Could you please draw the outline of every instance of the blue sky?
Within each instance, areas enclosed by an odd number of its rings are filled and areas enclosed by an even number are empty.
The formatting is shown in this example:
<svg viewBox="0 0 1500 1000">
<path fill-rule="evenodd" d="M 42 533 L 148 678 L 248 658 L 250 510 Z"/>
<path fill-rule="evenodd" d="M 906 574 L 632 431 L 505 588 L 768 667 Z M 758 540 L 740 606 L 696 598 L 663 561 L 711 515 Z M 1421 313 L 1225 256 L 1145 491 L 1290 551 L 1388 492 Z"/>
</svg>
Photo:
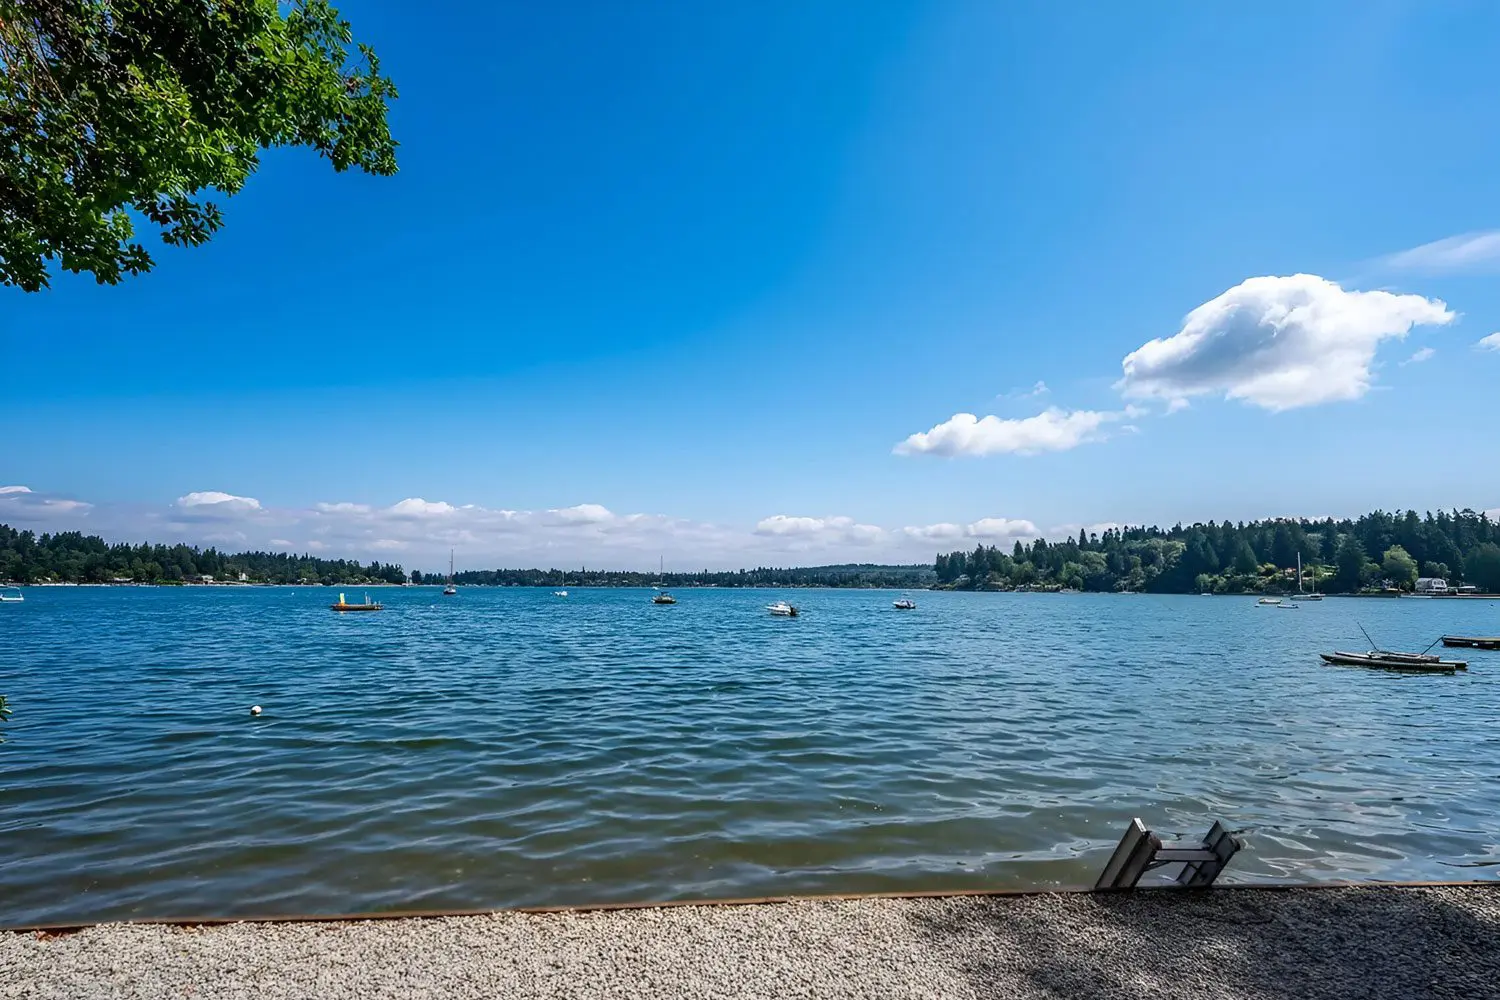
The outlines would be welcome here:
<svg viewBox="0 0 1500 1000">
<path fill-rule="evenodd" d="M 1500 378 L 1500 352 L 1478 344 L 1500 327 L 1500 103 L 1491 62 L 1500 9 L 1485 3 L 1268 4 L 1235 14 L 1196 4 L 1066 6 L 978 3 L 469 5 L 441 38 L 420 5 L 350 1 L 341 8 L 402 89 L 392 113 L 402 172 L 392 179 L 336 174 L 305 150 L 270 152 L 209 247 L 160 253 L 154 273 L 110 289 L 67 275 L 41 295 L 0 289 L 0 384 L 10 421 L 0 449 L 0 487 L 0 520 L 28 527 L 370 555 L 431 567 L 455 543 L 476 563 L 650 564 L 659 552 L 687 566 L 930 557 L 934 551 L 1091 524 L 1358 513 L 1376 507 L 1500 507 L 1490 409 Z"/>
</svg>

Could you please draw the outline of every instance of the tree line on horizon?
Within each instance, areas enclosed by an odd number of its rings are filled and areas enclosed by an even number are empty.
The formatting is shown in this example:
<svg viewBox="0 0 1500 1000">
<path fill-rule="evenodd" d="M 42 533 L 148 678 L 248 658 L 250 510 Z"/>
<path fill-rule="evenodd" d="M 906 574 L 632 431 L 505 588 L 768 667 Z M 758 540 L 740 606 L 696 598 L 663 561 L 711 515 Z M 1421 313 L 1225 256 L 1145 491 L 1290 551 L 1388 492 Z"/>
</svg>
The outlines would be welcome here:
<svg viewBox="0 0 1500 1000">
<path fill-rule="evenodd" d="M 951 589 L 989 589 L 1068 588 L 1087 591 L 1142 591 L 1164 593 L 1281 593 L 1296 590 L 1295 568 L 1300 556 L 1309 586 L 1315 574 L 1318 589 L 1335 594 L 1392 589 L 1411 591 L 1419 577 L 1440 577 L 1452 584 L 1471 584 L 1486 592 L 1500 592 L 1500 523 L 1467 508 L 1434 514 L 1372 512 L 1355 519 L 1270 519 L 1248 522 L 1210 522 L 1170 527 L 1117 527 L 1052 543 L 1040 538 L 1028 544 L 1016 540 L 1010 550 L 983 545 L 938 556 L 934 567 L 939 586 Z"/>
<path fill-rule="evenodd" d="M 692 572 L 532 569 L 469 570 L 454 577 L 462 585 L 505 586 L 828 587 L 986 589 L 1068 588 L 1089 591 L 1147 591 L 1163 593 L 1274 593 L 1297 589 L 1293 569 L 1300 554 L 1310 586 L 1314 573 L 1320 590 L 1337 594 L 1391 587 L 1410 591 L 1420 575 L 1471 584 L 1486 592 L 1500 592 L 1500 524 L 1471 509 L 1433 514 L 1374 512 L 1352 520 L 1272 519 L 1250 522 L 1114 528 L 1061 541 L 1014 542 L 1010 550 L 979 544 L 972 550 L 938 555 L 933 564 L 895 565 L 862 564 Z M 406 571 L 398 564 L 265 552 L 226 553 L 208 546 L 114 543 L 75 531 L 39 535 L 0 524 L 0 581 L 23 583 L 186 583 L 204 579 L 283 584 L 359 585 L 444 582 L 447 574 Z"/>
<path fill-rule="evenodd" d="M 399 564 L 323 558 L 279 552 L 229 553 L 188 545 L 110 543 L 99 537 L 74 531 L 40 535 L 0 524 L 0 581 L 19 583 L 195 583 L 209 576 L 216 582 L 241 580 L 256 583 L 324 585 L 441 584 L 448 576 L 442 573 L 407 572 Z M 846 564 L 818 567 L 749 569 L 687 573 L 589 570 L 523 569 L 472 570 L 456 574 L 455 582 L 465 585 L 511 586 L 693 586 L 749 587 L 768 586 L 876 587 L 929 586 L 935 579 L 929 564 L 902 565 Z"/>
</svg>

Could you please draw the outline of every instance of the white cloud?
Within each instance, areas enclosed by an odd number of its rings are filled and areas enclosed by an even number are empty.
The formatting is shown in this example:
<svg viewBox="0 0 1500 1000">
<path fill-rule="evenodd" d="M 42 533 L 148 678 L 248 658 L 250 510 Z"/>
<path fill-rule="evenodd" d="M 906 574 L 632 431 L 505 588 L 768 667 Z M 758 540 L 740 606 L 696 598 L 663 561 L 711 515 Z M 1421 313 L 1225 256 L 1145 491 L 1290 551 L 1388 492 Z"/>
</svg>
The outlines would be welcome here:
<svg viewBox="0 0 1500 1000">
<path fill-rule="evenodd" d="M 1170 415 L 1188 409 L 1191 405 L 1190 400 L 1182 397 L 1174 397 L 1169 400 L 1165 414 Z"/>
<path fill-rule="evenodd" d="M 0 487 L 0 522 L 24 523 L 69 530 L 77 530 L 80 526 L 77 516 L 85 516 L 91 512 L 93 505 L 85 502 L 64 497 L 36 492 L 25 486 Z"/>
<path fill-rule="evenodd" d="M 295 543 L 289 540 L 278 538 L 271 538 L 269 543 L 273 548 L 290 549 L 295 548 Z"/>
<path fill-rule="evenodd" d="M 1483 350 L 1500 351 L 1500 332 L 1496 332 L 1488 335 L 1476 342 L 1476 347 Z"/>
<path fill-rule="evenodd" d="M 369 513 L 373 508 L 368 505 L 348 502 L 326 503 L 320 503 L 315 504 L 315 510 L 324 513 Z"/>
<path fill-rule="evenodd" d="M 409 548 L 409 543 L 398 539 L 380 538 L 370 543 L 370 548 L 376 551 L 388 552 L 393 551 L 401 551 Z"/>
<path fill-rule="evenodd" d="M 1000 518 L 985 518 L 974 522 L 968 526 L 967 532 L 971 537 L 987 539 L 1002 538 L 1035 537 L 1038 533 L 1036 525 L 1028 520 Z"/>
<path fill-rule="evenodd" d="M 894 452 L 901 455 L 980 456 L 1003 453 L 1030 455 L 1048 451 L 1068 450 L 1081 444 L 1103 440 L 1102 426 L 1123 417 L 1124 413 L 1078 410 L 1070 411 L 1052 407 L 1035 416 L 1019 419 L 1005 419 L 992 415 L 981 418 L 969 413 L 960 413 L 924 432 L 915 433 L 894 447 Z"/>
<path fill-rule="evenodd" d="M 986 541 L 1021 539 L 1037 537 L 1040 533 L 1032 521 L 1021 519 L 995 518 L 983 518 L 966 525 L 960 525 L 947 522 L 924 526 L 914 526 L 902 528 L 901 533 L 910 539 L 934 543 L 947 543 L 967 539 Z"/>
<path fill-rule="evenodd" d="M 953 541 L 965 537 L 965 528 L 958 524 L 944 522 L 925 526 L 912 526 L 901 528 L 902 533 L 910 538 L 923 541 L 940 542 Z"/>
<path fill-rule="evenodd" d="M 1370 367 L 1381 340 L 1402 337 L 1415 325 L 1446 325 L 1456 317 L 1443 302 L 1416 295 L 1351 291 L 1316 275 L 1301 274 L 1284 277 L 1255 277 L 1245 281 L 1188 313 L 1182 329 L 1172 337 L 1151 340 L 1122 360 L 1123 376 L 1116 386 L 1129 398 L 1185 399 L 1196 395 L 1219 394 L 1275 411 L 1339 400 L 1354 400 L 1365 394 L 1373 377 Z"/>
<path fill-rule="evenodd" d="M 550 510 L 547 513 L 558 522 L 566 524 L 604 524 L 614 521 L 616 516 L 604 506 L 596 504 L 581 504 L 570 507 Z"/>
<path fill-rule="evenodd" d="M 177 499 L 175 503 L 179 508 L 221 508 L 226 511 L 261 510 L 261 503 L 255 498 L 239 496 L 217 491 L 201 491 L 189 493 Z"/>
<path fill-rule="evenodd" d="M 792 516 L 778 514 L 762 519 L 755 527 L 755 535 L 773 538 L 787 543 L 794 550 L 804 550 L 813 546 L 823 547 L 840 544 L 859 546 L 873 545 L 884 539 L 887 532 L 878 526 L 858 523 L 854 518 L 845 516 L 822 517 Z"/>
<path fill-rule="evenodd" d="M 406 498 L 389 507 L 390 513 L 402 516 L 413 516 L 418 517 L 449 514 L 457 510 L 454 506 L 442 501 L 430 502 L 422 498 Z"/>
<path fill-rule="evenodd" d="M 1500 229 L 1467 233 L 1442 239 L 1387 256 L 1381 262 L 1390 269 L 1432 274 L 1488 270 L 1500 264 Z"/>
<path fill-rule="evenodd" d="M 1416 364 L 1424 362 L 1435 356 L 1436 350 L 1430 347 L 1423 347 L 1414 352 L 1406 361 L 1402 362 L 1403 365 Z"/>
</svg>

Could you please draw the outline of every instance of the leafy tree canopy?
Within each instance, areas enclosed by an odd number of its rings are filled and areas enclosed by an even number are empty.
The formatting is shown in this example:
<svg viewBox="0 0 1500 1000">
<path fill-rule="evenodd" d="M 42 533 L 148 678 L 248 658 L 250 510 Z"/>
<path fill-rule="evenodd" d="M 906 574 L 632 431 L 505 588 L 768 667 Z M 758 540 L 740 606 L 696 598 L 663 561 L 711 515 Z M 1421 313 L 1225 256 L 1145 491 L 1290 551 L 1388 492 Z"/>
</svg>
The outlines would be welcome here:
<svg viewBox="0 0 1500 1000">
<path fill-rule="evenodd" d="M 207 191 L 236 194 L 255 170 L 261 148 L 311 146 L 341 172 L 353 166 L 378 176 L 396 173 L 395 146 L 387 125 L 387 102 L 398 95 L 368 45 L 354 45 L 350 27 L 325 0 L 299 0 L 284 7 L 273 0 L 0 0 L 0 282 L 35 292 L 49 284 L 49 261 L 109 284 L 150 269 L 154 259 L 136 237 L 136 224 L 158 227 L 164 244 L 179 246 L 201 245 L 223 224 L 220 208 L 200 196 Z"/>
</svg>

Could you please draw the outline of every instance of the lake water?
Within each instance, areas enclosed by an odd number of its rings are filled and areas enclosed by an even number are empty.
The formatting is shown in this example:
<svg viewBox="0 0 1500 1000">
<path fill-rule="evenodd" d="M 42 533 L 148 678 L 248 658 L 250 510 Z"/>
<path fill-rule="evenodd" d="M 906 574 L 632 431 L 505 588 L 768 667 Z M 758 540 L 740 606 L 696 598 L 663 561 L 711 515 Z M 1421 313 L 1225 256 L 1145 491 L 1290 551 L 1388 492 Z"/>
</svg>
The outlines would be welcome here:
<svg viewBox="0 0 1500 1000">
<path fill-rule="evenodd" d="M 0 687 L 16 711 L 0 753 L 0 925 L 124 917 L 346 912 L 828 892 L 1088 884 L 1132 815 L 1165 835 L 1198 835 L 1220 817 L 1248 838 L 1225 880 L 1470 878 L 1490 875 L 1500 860 L 1500 655 L 1469 651 L 1467 675 L 1409 676 L 1321 665 L 1318 650 L 1365 648 L 1358 623 L 1391 648 L 1421 648 L 1442 632 L 1500 633 L 1498 602 L 1332 599 L 1291 612 L 1257 608 L 1252 598 L 917 593 L 918 611 L 895 612 L 892 592 L 680 590 L 676 607 L 652 607 L 648 591 L 469 589 L 445 599 L 434 589 L 379 589 L 383 613 L 339 616 L 326 608 L 336 593 L 316 588 L 30 588 L 25 604 L 0 605 Z M 763 606 L 784 595 L 804 608 L 799 619 L 771 618 Z"/>
</svg>

